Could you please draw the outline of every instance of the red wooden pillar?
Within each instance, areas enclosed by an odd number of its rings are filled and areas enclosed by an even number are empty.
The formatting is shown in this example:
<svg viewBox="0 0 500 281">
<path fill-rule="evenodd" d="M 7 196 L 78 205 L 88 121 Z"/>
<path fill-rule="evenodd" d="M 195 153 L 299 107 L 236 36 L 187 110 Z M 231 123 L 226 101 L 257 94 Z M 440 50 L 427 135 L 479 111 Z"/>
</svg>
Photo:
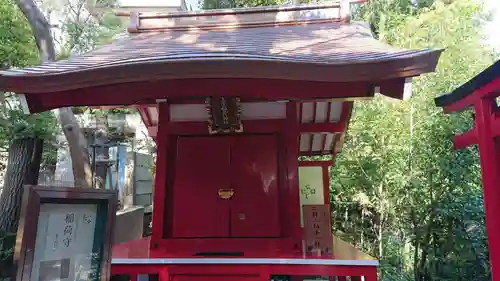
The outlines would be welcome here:
<svg viewBox="0 0 500 281">
<path fill-rule="evenodd" d="M 500 143 L 495 138 L 493 134 L 494 109 L 496 105 L 494 98 L 482 98 L 474 104 L 476 116 L 475 124 L 478 134 L 478 144 L 480 155 L 480 160 L 482 169 L 483 187 L 486 222 L 486 226 L 488 237 L 489 250 L 492 276 L 492 280 L 500 280 L 500 162 Z"/>
<path fill-rule="evenodd" d="M 378 277 L 377 273 L 377 269 L 376 267 L 372 267 L 374 268 L 370 269 L 368 273 L 364 276 L 364 280 L 367 281 L 377 281 Z"/>
<path fill-rule="evenodd" d="M 166 267 L 161 268 L 161 269 L 158 275 L 158 281 L 168 281 L 170 279 L 169 276 L 168 271 L 168 267 L 164 266 Z"/>
<path fill-rule="evenodd" d="M 154 207 L 152 222 L 152 236 L 150 248 L 156 248 L 160 240 L 163 239 L 164 230 L 166 189 L 167 159 L 167 149 L 168 145 L 167 143 L 168 139 L 167 130 L 169 119 L 169 110 L 167 102 L 162 102 L 158 104 L 158 130 L 156 142 L 157 144 L 157 152 L 156 167 L 155 184 L 153 202 L 153 209 Z"/>
<path fill-rule="evenodd" d="M 294 250 L 299 254 L 301 250 L 302 232 L 300 221 L 300 208 L 295 207 L 300 205 L 300 190 L 298 178 L 298 167 L 297 163 L 299 155 L 299 129 L 297 121 L 298 112 L 297 111 L 297 104 L 293 102 L 289 102 L 286 107 L 286 114 L 288 130 L 285 135 L 287 144 L 286 151 L 286 164 L 287 168 L 286 175 L 288 189 L 289 207 L 287 208 L 288 212 L 287 217 L 288 228 L 290 231 L 289 236 L 293 237 L 294 245 Z"/>
</svg>

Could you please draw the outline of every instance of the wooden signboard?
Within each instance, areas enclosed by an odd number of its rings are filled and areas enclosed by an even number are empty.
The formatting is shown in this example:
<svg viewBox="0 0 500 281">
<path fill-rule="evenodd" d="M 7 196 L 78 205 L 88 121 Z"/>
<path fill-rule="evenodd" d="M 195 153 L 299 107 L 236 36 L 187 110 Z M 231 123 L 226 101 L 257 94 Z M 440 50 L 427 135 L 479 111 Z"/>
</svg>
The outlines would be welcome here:
<svg viewBox="0 0 500 281">
<path fill-rule="evenodd" d="M 301 222 L 301 226 L 304 227 L 303 206 L 308 205 L 320 205 L 325 203 L 324 194 L 323 169 L 323 167 L 319 166 L 307 166 L 298 168 L 299 174 L 300 198 L 301 210 L 300 208 Z"/>
<path fill-rule="evenodd" d="M 332 246 L 333 245 L 331 223 L 331 216 L 328 205 L 322 204 L 317 205 L 304 205 L 303 208 L 304 227 L 305 249 L 307 254 L 320 255 L 331 255 L 333 251 Z"/>
<path fill-rule="evenodd" d="M 241 106 L 240 99 L 235 97 L 221 97 L 217 98 L 207 98 L 206 101 L 207 108 L 209 115 L 209 133 L 212 134 L 228 133 L 243 132 L 243 126 L 241 120 Z"/>
<path fill-rule="evenodd" d="M 110 279 L 110 268 L 111 250 L 117 198 L 116 192 L 105 190 L 70 188 L 58 188 L 27 186 L 24 191 L 21 214 L 15 251 L 15 259 L 17 267 L 17 281 L 105 281 Z"/>
</svg>

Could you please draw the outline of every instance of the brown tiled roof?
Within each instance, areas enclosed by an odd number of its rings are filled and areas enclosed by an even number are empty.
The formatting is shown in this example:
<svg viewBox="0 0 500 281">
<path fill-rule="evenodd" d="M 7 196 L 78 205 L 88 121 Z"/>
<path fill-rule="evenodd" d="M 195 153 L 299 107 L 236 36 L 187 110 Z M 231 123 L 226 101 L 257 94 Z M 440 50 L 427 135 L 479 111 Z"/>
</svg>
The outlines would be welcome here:
<svg viewBox="0 0 500 281">
<path fill-rule="evenodd" d="M 441 50 L 403 50 L 395 48 L 374 39 L 366 26 L 360 23 L 341 23 L 336 16 L 331 17 L 316 13 L 294 13 L 283 17 L 292 20 L 285 23 L 255 26 L 251 23 L 253 18 L 245 18 L 240 26 L 227 25 L 222 28 L 202 28 L 189 20 L 179 23 L 183 28 L 166 27 L 161 24 L 162 28 L 150 29 L 155 31 L 132 33 L 94 51 L 64 60 L 21 69 L 13 69 L 0 72 L 0 90 L 31 92 L 46 91 L 66 90 L 87 86 L 94 86 L 121 82 L 144 81 L 151 79 L 202 78 L 265 78 L 341 82 L 379 80 L 415 76 L 434 70 Z M 242 19 L 232 17 L 233 21 Z"/>
</svg>

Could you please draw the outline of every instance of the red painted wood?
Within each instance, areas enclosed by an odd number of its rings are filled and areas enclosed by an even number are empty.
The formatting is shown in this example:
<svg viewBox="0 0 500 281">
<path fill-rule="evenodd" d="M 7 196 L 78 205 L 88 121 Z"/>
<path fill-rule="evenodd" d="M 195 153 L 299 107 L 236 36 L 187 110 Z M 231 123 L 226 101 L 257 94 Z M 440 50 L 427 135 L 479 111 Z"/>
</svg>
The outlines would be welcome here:
<svg viewBox="0 0 500 281">
<path fill-rule="evenodd" d="M 121 274 L 125 273 L 132 274 L 138 274 L 145 271 L 143 268 L 155 268 L 156 272 L 164 272 L 168 271 L 169 277 L 179 277 L 184 275 L 205 277 L 210 276 L 223 277 L 233 277 L 233 280 L 237 280 L 241 277 L 259 278 L 263 281 L 270 275 L 291 275 L 293 280 L 309 275 L 337 277 L 339 281 L 346 281 L 345 276 L 351 276 L 355 277 L 364 276 L 366 281 L 377 281 L 377 270 L 375 266 L 354 266 L 332 265 L 292 265 L 284 264 L 262 265 L 206 265 L 192 264 L 180 265 L 138 264 L 136 265 L 112 265 L 112 270 L 113 274 Z M 160 281 L 164 281 L 160 275 Z"/>
<path fill-rule="evenodd" d="M 455 112 L 469 107 L 473 105 L 475 107 L 480 100 L 484 98 L 490 98 L 499 94 L 495 93 L 500 87 L 500 76 L 494 80 L 480 88 L 473 93 L 465 97 L 466 98 L 461 99 L 454 103 L 443 107 L 445 113 Z"/>
<path fill-rule="evenodd" d="M 178 276 L 174 276 L 170 279 L 173 281 L 257 281 L 259 280 L 259 276 L 237 275 L 227 275 L 229 276 L 221 275 L 180 275 Z"/>
<path fill-rule="evenodd" d="M 333 161 L 327 160 L 323 161 L 300 161 L 298 162 L 298 166 L 300 167 L 304 166 L 305 167 L 316 167 L 314 166 L 329 167 L 334 165 Z"/>
<path fill-rule="evenodd" d="M 397 99 L 403 99 L 405 83 L 406 78 L 404 77 L 405 78 L 400 78 L 392 80 L 388 80 L 379 82 L 378 85 L 380 89 L 380 93 L 386 96 L 391 97 Z"/>
<path fill-rule="evenodd" d="M 345 132 L 347 129 L 348 123 L 349 123 L 352 112 L 353 106 L 353 101 L 344 101 L 342 105 L 342 109 L 339 121 L 340 124 L 342 124 L 342 127 L 340 128 L 341 132 Z"/>
<path fill-rule="evenodd" d="M 477 134 L 477 130 L 474 128 L 464 133 L 457 135 L 453 138 L 454 149 L 460 149 L 465 148 L 471 145 L 477 144 L 478 142 Z"/>
<path fill-rule="evenodd" d="M 158 281 L 170 281 L 170 277 L 168 267 L 163 267 L 165 268 L 161 268 L 158 275 Z"/>
<path fill-rule="evenodd" d="M 232 178 L 232 186 L 234 186 L 235 193 L 231 201 L 231 237 L 279 237 L 281 233 L 280 228 L 279 207 L 278 186 L 278 160 L 277 139 L 276 135 L 249 135 L 251 136 L 235 137 L 231 138 L 230 174 Z"/>
<path fill-rule="evenodd" d="M 365 281 L 377 281 L 378 278 L 377 273 L 377 269 L 378 268 L 374 267 L 370 270 L 364 275 L 365 279 Z"/>
<path fill-rule="evenodd" d="M 202 252 L 228 252 L 243 251 L 246 256 L 280 256 L 300 252 L 301 238 L 298 182 L 295 171 L 290 178 L 289 167 L 297 170 L 298 134 L 297 118 L 296 111 L 292 114 L 287 114 L 287 119 L 281 120 L 266 120 L 244 121 L 244 127 L 245 135 L 266 133 L 277 134 L 279 151 L 278 156 L 279 168 L 278 172 L 279 182 L 278 188 L 280 204 L 278 205 L 280 217 L 289 218 L 280 221 L 281 232 L 282 236 L 278 238 L 234 238 L 228 239 L 224 238 L 202 239 L 173 239 L 170 234 L 167 223 L 165 227 L 166 235 L 159 243 L 159 247 L 156 252 L 161 252 L 163 256 L 182 255 L 192 256 L 193 253 Z M 172 148 L 175 144 L 175 139 L 180 135 L 207 135 L 207 122 L 179 122 L 178 124 L 168 123 L 166 133 L 174 139 L 169 139 L 169 167 L 174 167 L 176 159 L 171 156 L 176 154 Z M 173 211 L 169 209 L 174 203 L 168 201 L 164 202 L 166 213 L 164 213 L 165 221 L 172 216 Z M 297 181 L 295 194 L 288 184 L 288 180 Z M 287 145 L 290 138 L 293 139 L 291 148 Z M 291 107 L 296 107 L 296 103 L 289 103 Z M 171 188 L 168 188 L 166 193 L 169 194 Z M 280 132 L 287 132 L 286 134 Z"/>
<path fill-rule="evenodd" d="M 111 266 L 111 275 L 132 274 L 158 274 L 162 269 L 162 267 L 156 264 L 115 264 Z"/>
<path fill-rule="evenodd" d="M 466 132 L 456 135 L 453 139 L 454 149 L 462 149 L 475 144 L 478 144 L 478 135 L 476 127 L 475 127 L 470 130 Z M 500 113 L 497 108 L 492 115 L 491 125 L 492 135 L 496 137 L 500 136 Z"/>
<path fill-rule="evenodd" d="M 293 102 L 287 103 L 286 112 L 286 119 L 287 123 L 285 127 L 286 131 L 284 138 L 283 146 L 286 151 L 286 157 L 283 161 L 285 169 L 282 170 L 285 174 L 286 186 L 285 201 L 281 205 L 283 217 L 286 230 L 285 234 L 294 240 L 294 252 L 302 252 L 302 229 L 300 223 L 300 188 L 298 178 L 299 137 L 299 125 L 297 121 L 298 111 L 297 103 Z"/>
<path fill-rule="evenodd" d="M 203 238 L 177 239 L 165 239 L 160 241 L 159 247 L 160 249 L 154 254 L 159 257 L 192 257 L 194 253 L 205 252 L 243 252 L 245 257 L 264 257 L 262 256 L 272 257 L 289 256 L 292 250 L 295 241 L 290 238 L 227 238 L 215 238 L 211 239 Z"/>
<path fill-rule="evenodd" d="M 243 127 L 244 133 L 252 134 L 265 133 L 273 133 L 285 131 L 287 128 L 287 124 L 286 120 L 276 119 L 270 120 L 243 120 Z M 208 122 L 173 122 L 168 124 L 168 130 L 169 134 L 176 135 L 197 135 L 208 134 Z"/>
<path fill-rule="evenodd" d="M 373 273 L 375 266 L 357 266 L 335 265 L 301 265 L 279 264 L 274 264 L 270 265 L 175 265 L 169 266 L 169 271 L 171 275 L 174 274 L 178 275 L 185 274 L 204 274 L 208 275 L 219 274 L 250 274 L 258 272 L 265 271 L 272 275 L 290 275 L 294 276 L 307 275 L 332 276 L 367 276 Z"/>
<path fill-rule="evenodd" d="M 169 133 L 174 134 L 184 135 L 201 134 L 208 132 L 208 122 L 196 122 L 173 122 L 169 124 Z M 263 120 L 247 120 L 243 121 L 244 131 L 248 131 L 266 133 L 274 132 L 277 124 L 284 125 L 286 120 L 276 119 Z M 300 124 L 299 127 L 300 132 L 323 133 L 339 133 L 344 132 L 345 124 L 343 123 L 307 123 L 305 124 Z M 148 132 L 151 137 L 156 137 L 158 131 L 157 126 L 148 127 Z"/>
<path fill-rule="evenodd" d="M 329 211 L 331 215 L 330 196 L 330 179 L 329 166 L 322 166 L 323 185 L 324 189 L 323 193 L 324 195 L 324 204 L 329 206 Z"/>
<path fill-rule="evenodd" d="M 500 203 L 500 189 L 498 188 L 500 184 L 500 141 L 494 137 L 492 130 L 493 120 L 493 112 L 497 102 L 492 98 L 480 99 L 476 102 L 475 107 L 476 116 L 475 125 L 478 135 L 480 158 L 483 182 L 484 200 L 486 219 L 486 227 L 488 235 L 488 239 L 490 259 L 491 264 L 492 280 L 498 280 L 500 277 L 500 239 L 499 235 L 500 231 Z"/>
<path fill-rule="evenodd" d="M 499 107 L 495 107 L 494 110 L 492 124 L 492 132 L 495 137 L 499 137 L 500 135 L 500 109 Z M 500 89 L 499 87 L 499 93 L 498 93 L 500 96 Z"/>
<path fill-rule="evenodd" d="M 237 96 L 243 99 L 250 98 L 258 98 L 264 100 L 305 99 L 343 98 L 358 97 L 367 97 L 373 95 L 373 83 L 369 81 L 352 83 L 344 82 L 335 83 L 325 82 L 297 81 L 273 79 L 179 79 L 175 80 L 168 80 L 126 83 L 92 87 L 69 91 L 51 92 L 26 95 L 32 113 L 68 106 L 119 106 L 155 103 L 155 99 L 185 99 L 205 97 L 209 91 L 214 96 Z"/>
<path fill-rule="evenodd" d="M 249 275 L 258 276 L 259 271 L 264 267 L 262 266 L 236 265 L 227 265 L 223 264 L 213 265 L 201 265 L 199 264 L 194 266 L 192 265 L 188 266 L 180 265 L 174 265 L 170 267 L 169 272 L 173 275 L 188 275 L 186 274 L 195 275 L 219 275 L 223 274 L 228 275 Z"/>
<path fill-rule="evenodd" d="M 152 238 L 150 247 L 153 249 L 164 236 L 164 221 L 166 196 L 167 172 L 167 160 L 168 138 L 167 126 L 169 121 L 169 109 L 167 103 L 159 103 L 159 130 L 160 134 L 156 142 L 160 143 L 157 150 L 156 169 L 154 195 L 154 207 L 152 223 Z"/>
<path fill-rule="evenodd" d="M 317 133 L 339 133 L 344 131 L 345 126 L 341 123 L 302 123 L 304 124 L 300 124 L 300 132 Z"/>
<path fill-rule="evenodd" d="M 312 119 L 308 125 L 314 124 L 317 116 L 317 102 L 313 102 Z M 313 152 L 314 134 L 311 132 L 310 136 L 309 145 L 309 152 L 312 153 L 314 153 Z M 301 128 L 301 131 L 303 131 L 303 128 Z M 320 151 L 324 150 L 322 149 L 318 150 Z M 304 125 L 300 124 L 301 127 Z M 310 129 L 312 130 L 312 128 Z"/>
<path fill-rule="evenodd" d="M 150 115 L 147 107 L 139 107 L 138 110 L 144 123 L 146 127 L 151 127 L 153 124 L 152 119 Z"/>
<path fill-rule="evenodd" d="M 225 137 L 180 137 L 177 143 L 177 154 L 174 181 L 173 221 L 172 236 L 176 238 L 199 237 L 230 237 L 229 210 L 229 200 L 221 199 L 217 192 L 222 189 L 227 190 L 231 188 L 227 173 L 230 169 L 229 154 L 229 138 Z"/>
<path fill-rule="evenodd" d="M 260 267 L 260 271 L 259 280 L 262 281 L 270 281 L 271 279 L 271 274 L 269 269 L 270 268 L 266 266 L 262 266 Z"/>
<path fill-rule="evenodd" d="M 327 109 L 326 118 L 325 122 L 329 122 L 330 121 L 331 109 L 331 102 L 328 102 L 327 105 Z M 321 151 L 324 151 L 325 149 L 327 138 L 327 134 L 323 134 L 322 137 L 321 147 Z"/>
<path fill-rule="evenodd" d="M 263 276 L 278 275 L 305 276 L 317 275 L 324 276 L 365 276 L 367 281 L 376 281 L 377 266 L 322 265 L 313 264 L 305 265 L 279 264 L 256 264 L 252 265 L 244 264 L 236 264 L 232 265 L 226 264 L 157 264 L 152 263 L 130 264 L 112 264 L 112 274 L 159 274 L 160 276 L 185 275 L 259 275 Z M 141 258 L 145 259 L 150 258 L 157 258 L 182 257 L 182 255 L 159 253 L 155 250 L 139 252 L 131 249 L 135 249 L 139 247 L 146 248 L 151 237 L 145 238 L 119 244 L 113 246 L 113 258 Z M 265 252 L 269 255 L 262 255 L 258 257 L 262 257 L 312 259 L 318 257 L 305 257 L 301 254 L 291 255 L 289 254 L 281 256 L 277 253 Z M 258 247 L 258 243 L 264 243 L 273 239 L 246 239 L 247 243 L 254 247 Z M 229 239 L 221 238 L 222 242 L 221 245 L 239 239 Z M 207 242 L 208 239 L 194 239 L 194 240 Z M 322 259 L 333 259 L 333 257 L 322 257 Z M 192 255 L 184 257 L 192 258 Z M 190 239 L 178 239 L 181 240 L 192 240 Z M 160 281 L 164 281 L 167 279 L 160 279 Z M 275 241 L 280 241 L 280 239 L 275 239 Z M 208 243 L 212 245 L 215 243 Z"/>
</svg>

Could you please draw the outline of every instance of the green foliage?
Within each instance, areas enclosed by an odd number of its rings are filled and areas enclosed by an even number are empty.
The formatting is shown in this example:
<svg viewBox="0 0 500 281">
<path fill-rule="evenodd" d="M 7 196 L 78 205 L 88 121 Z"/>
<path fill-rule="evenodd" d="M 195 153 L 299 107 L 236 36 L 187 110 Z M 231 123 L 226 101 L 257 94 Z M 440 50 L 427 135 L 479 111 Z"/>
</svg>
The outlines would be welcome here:
<svg viewBox="0 0 500 281">
<path fill-rule="evenodd" d="M 16 233 L 6 233 L 0 231 L 0 280 L 9 280 L 1 278 L 7 274 L 8 276 L 10 269 L 11 271 L 10 265 L 12 264 L 16 237 Z"/>
<path fill-rule="evenodd" d="M 370 5 L 360 8 L 358 15 L 369 20 L 381 39 L 399 47 L 413 49 L 430 47 L 445 48 L 436 72 L 413 80 L 413 97 L 410 101 L 396 102 L 379 96 L 372 102 L 360 102 L 356 104 L 343 151 L 336 161 L 336 166 L 332 172 L 333 203 L 335 228 L 343 232 L 343 237 L 381 259 L 385 280 L 489 280 L 488 248 L 486 242 L 479 161 L 476 147 L 454 152 L 451 142 L 453 135 L 470 129 L 472 125 L 471 111 L 447 115 L 434 105 L 433 98 L 452 90 L 474 76 L 493 62 L 492 51 L 481 45 L 479 5 L 467 0 L 425 2 L 419 7 L 412 6 L 406 1 L 373 0 Z"/>
<path fill-rule="evenodd" d="M 204 9 L 208 10 L 213 9 L 239 8 L 255 7 L 260 6 L 272 6 L 284 4 L 285 0 L 200 0 L 200 6 Z"/>
<path fill-rule="evenodd" d="M 5 68 L 13 66 L 23 66 L 35 63 L 38 61 L 38 52 L 30 28 L 23 15 L 11 0 L 0 0 L 0 67 Z"/>
<path fill-rule="evenodd" d="M 7 260 L 10 258 L 12 258 L 13 250 L 15 243 L 16 234 L 14 233 L 9 233 L 1 232 L 0 230 L 0 262 L 3 261 Z"/>
<path fill-rule="evenodd" d="M 79 54 L 90 51 L 103 44 L 110 43 L 111 39 L 118 34 L 123 31 L 123 22 L 119 17 L 115 16 L 113 12 L 109 11 L 104 11 L 98 18 L 88 15 L 84 9 L 86 1 L 84 0 L 79 0 L 74 6 L 69 0 L 64 9 L 67 9 L 68 15 L 61 25 L 62 26 L 61 30 L 64 38 L 65 38 L 61 55 L 59 59 L 64 58 L 74 53 Z"/>
<path fill-rule="evenodd" d="M 29 115 L 24 114 L 18 105 L 15 105 L 16 100 L 12 98 L 10 104 L 11 105 L 4 106 L 0 111 L 0 115 L 2 118 L 2 126 L 0 126 L 0 148 L 6 149 L 11 140 L 25 138 L 31 138 L 52 139 L 55 132 L 56 124 L 56 120 L 51 112 L 45 112 L 37 114 Z M 5 103 L 9 103 L 6 99 Z"/>
<path fill-rule="evenodd" d="M 32 64 L 37 63 L 38 59 L 38 52 L 30 27 L 22 14 L 12 1 L 8 0 L 0 0 L 0 28 L 4 28 L 0 32 L 0 65 L 5 68 L 12 67 L 20 67 Z M 55 120 L 50 113 L 39 114 L 28 116 L 22 113 L 19 105 L 19 101 L 11 94 L 0 93 L 0 150 L 5 150 L 11 140 L 19 138 L 34 137 L 46 138 L 53 136 L 53 129 L 55 125 Z"/>
</svg>

